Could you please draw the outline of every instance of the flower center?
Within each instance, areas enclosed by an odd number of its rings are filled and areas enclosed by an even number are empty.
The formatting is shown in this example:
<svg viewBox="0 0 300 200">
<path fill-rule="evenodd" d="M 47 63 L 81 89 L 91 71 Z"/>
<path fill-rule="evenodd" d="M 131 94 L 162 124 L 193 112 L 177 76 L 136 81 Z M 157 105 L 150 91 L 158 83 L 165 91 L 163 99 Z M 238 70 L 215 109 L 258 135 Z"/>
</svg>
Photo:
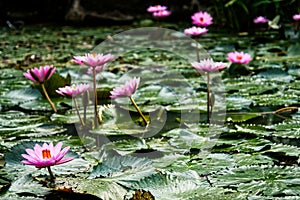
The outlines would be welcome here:
<svg viewBox="0 0 300 200">
<path fill-rule="evenodd" d="M 204 20 L 201 16 L 199 20 L 202 22 L 204 21 Z"/>
<path fill-rule="evenodd" d="M 51 157 L 50 150 L 46 149 L 41 151 L 43 152 L 42 153 L 43 159 L 47 158 L 48 159 L 52 158 Z"/>
<path fill-rule="evenodd" d="M 77 88 L 77 86 L 76 85 L 72 85 L 69 87 L 73 90 L 76 90 Z"/>
<path fill-rule="evenodd" d="M 241 60 L 242 58 L 243 57 L 239 55 L 237 56 L 236 57 L 237 60 Z"/>
</svg>

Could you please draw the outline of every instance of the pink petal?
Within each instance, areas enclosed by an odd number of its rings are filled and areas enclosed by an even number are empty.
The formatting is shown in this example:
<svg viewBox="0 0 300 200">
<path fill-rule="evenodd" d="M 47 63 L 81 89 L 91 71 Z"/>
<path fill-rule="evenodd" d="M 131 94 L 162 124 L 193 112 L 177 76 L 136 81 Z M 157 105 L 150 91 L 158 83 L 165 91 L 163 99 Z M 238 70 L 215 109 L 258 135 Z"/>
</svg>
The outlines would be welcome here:
<svg viewBox="0 0 300 200">
<path fill-rule="evenodd" d="M 70 161 L 74 159 L 73 157 L 67 157 L 69 158 L 64 158 L 60 160 L 57 162 L 56 163 L 57 165 L 65 163 Z"/>
<path fill-rule="evenodd" d="M 35 154 L 37 155 L 40 160 L 44 159 L 43 158 L 42 153 L 42 147 L 40 145 L 36 144 L 34 148 Z"/>
<path fill-rule="evenodd" d="M 55 160 L 58 161 L 62 159 L 69 150 L 71 148 L 69 147 L 70 146 L 66 147 L 56 155 Z"/>
<path fill-rule="evenodd" d="M 35 159 L 39 160 L 39 156 L 37 155 L 36 155 L 35 151 L 34 151 L 31 149 L 25 149 L 25 150 L 29 156 L 30 155 L 32 157 L 37 158 Z"/>
<path fill-rule="evenodd" d="M 57 143 L 53 150 L 53 157 L 55 157 L 60 153 L 61 149 L 61 148 L 63 144 L 64 143 L 61 142 Z"/>
<path fill-rule="evenodd" d="M 28 71 L 29 71 L 28 69 L 27 73 L 23 73 L 23 76 L 34 82 L 36 82 L 36 81 L 31 75 Z"/>
<path fill-rule="evenodd" d="M 21 154 L 21 156 L 29 161 L 29 162 L 34 163 L 38 162 L 39 160 L 30 156 L 26 154 Z"/>
<path fill-rule="evenodd" d="M 33 163 L 27 160 L 23 160 L 20 162 L 26 165 L 35 165 L 35 163 Z"/>
</svg>

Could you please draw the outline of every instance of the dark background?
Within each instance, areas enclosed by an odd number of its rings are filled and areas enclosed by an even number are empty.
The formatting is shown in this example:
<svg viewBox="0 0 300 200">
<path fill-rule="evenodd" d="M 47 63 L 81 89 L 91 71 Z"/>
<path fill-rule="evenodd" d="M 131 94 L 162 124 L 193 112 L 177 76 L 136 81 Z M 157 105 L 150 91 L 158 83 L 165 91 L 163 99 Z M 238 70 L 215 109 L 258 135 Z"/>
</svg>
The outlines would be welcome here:
<svg viewBox="0 0 300 200">
<path fill-rule="evenodd" d="M 275 3 L 271 0 L 267 3 L 260 3 L 267 1 L 259 0 L 238 0 L 230 6 L 226 5 L 230 0 L 158 0 L 67 0 L 0 0 L 0 25 L 6 26 L 8 21 L 17 24 L 54 23 L 58 25 L 102 25 L 131 24 L 146 19 L 154 20 L 152 16 L 146 10 L 149 6 L 158 4 L 167 6 L 172 13 L 169 17 L 163 19 L 167 22 L 184 22 L 191 23 L 191 15 L 195 12 L 200 10 L 207 11 L 213 16 L 214 20 L 213 26 L 220 28 L 227 28 L 242 31 L 247 30 L 253 26 L 253 19 L 257 16 L 261 15 L 265 16 L 269 19 L 273 19 L 277 15 L 281 16 L 280 23 L 292 23 L 292 15 L 300 12 L 300 0 L 286 0 Z M 248 10 L 248 14 L 244 9 L 246 6 Z"/>
</svg>

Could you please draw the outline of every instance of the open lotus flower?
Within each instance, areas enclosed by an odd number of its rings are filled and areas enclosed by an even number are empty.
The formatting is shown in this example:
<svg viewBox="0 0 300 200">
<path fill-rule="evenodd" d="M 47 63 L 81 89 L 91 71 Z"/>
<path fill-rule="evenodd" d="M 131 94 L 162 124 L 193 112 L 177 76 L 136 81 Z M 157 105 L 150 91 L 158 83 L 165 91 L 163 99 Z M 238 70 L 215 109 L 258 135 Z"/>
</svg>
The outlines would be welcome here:
<svg viewBox="0 0 300 200">
<path fill-rule="evenodd" d="M 231 52 L 227 54 L 227 58 L 230 62 L 235 63 L 244 64 L 248 64 L 252 59 L 251 55 L 247 53 L 241 52 L 234 51 L 236 52 Z"/>
<path fill-rule="evenodd" d="M 191 18 L 193 19 L 192 23 L 198 26 L 203 26 L 205 27 L 210 25 L 214 22 L 212 22 L 213 19 L 209 13 L 207 12 L 199 11 L 201 12 L 194 13 Z"/>
<path fill-rule="evenodd" d="M 84 55 L 86 56 L 75 56 L 73 57 L 73 61 L 78 64 L 83 65 L 90 67 L 88 70 L 88 73 L 93 75 L 93 83 L 94 103 L 94 123 L 96 126 L 97 127 L 102 121 L 97 110 L 98 103 L 97 99 L 96 76 L 96 72 L 101 72 L 104 68 L 106 63 L 113 60 L 114 56 L 110 54 L 94 54 L 88 53 Z"/>
<path fill-rule="evenodd" d="M 255 23 L 267 23 L 269 20 L 266 18 L 262 16 L 259 16 L 252 21 Z"/>
<path fill-rule="evenodd" d="M 152 13 L 162 11 L 167 10 L 167 7 L 166 6 L 156 5 L 154 6 L 149 6 L 147 10 L 147 11 Z"/>
<path fill-rule="evenodd" d="M 132 96 L 132 95 L 138 87 L 138 86 L 140 82 L 140 78 L 138 78 L 134 77 L 133 79 L 126 81 L 125 85 L 119 86 L 115 88 L 110 92 L 111 94 L 111 98 L 128 97 Z"/>
<path fill-rule="evenodd" d="M 171 12 L 167 10 L 163 10 L 161 11 L 153 12 L 153 16 L 156 17 L 162 18 L 165 17 L 169 16 L 171 13 Z"/>
<path fill-rule="evenodd" d="M 51 77 L 54 73 L 56 69 L 53 65 L 47 65 L 45 66 L 40 66 L 40 68 L 38 68 L 28 69 L 27 72 L 23 73 L 24 77 L 25 77 L 36 83 L 43 83 Z"/>
<path fill-rule="evenodd" d="M 208 32 L 208 29 L 204 28 L 198 27 L 193 26 L 193 27 L 185 29 L 184 32 L 186 35 L 197 36 L 205 34 Z"/>
<path fill-rule="evenodd" d="M 300 19 L 300 14 L 295 14 L 294 16 L 293 14 L 293 19 L 297 21 L 299 21 Z"/>
<path fill-rule="evenodd" d="M 133 105 L 136 109 L 142 118 L 146 125 L 148 125 L 149 122 L 148 121 L 143 114 L 132 97 L 133 93 L 135 92 L 138 87 L 140 82 L 140 78 L 138 78 L 134 77 L 134 78 L 127 81 L 126 81 L 125 85 L 119 86 L 115 88 L 110 92 L 111 94 L 111 96 L 109 97 L 114 98 L 129 97 L 129 98 Z"/>
<path fill-rule="evenodd" d="M 211 101 L 210 82 L 210 74 L 211 72 L 215 72 L 224 68 L 227 67 L 225 63 L 219 62 L 215 62 L 210 58 L 202 60 L 199 62 L 193 62 L 191 63 L 192 65 L 197 71 L 202 72 L 202 71 L 206 72 L 207 80 L 207 122 L 210 123 L 210 119 L 212 112 L 213 104 Z"/>
<path fill-rule="evenodd" d="M 85 92 L 90 89 L 88 88 L 91 87 L 87 84 L 77 84 L 79 85 L 74 85 L 62 87 L 57 89 L 56 91 L 57 93 L 62 95 L 63 96 L 72 97 L 76 97 L 76 96 Z"/>
<path fill-rule="evenodd" d="M 221 62 L 215 62 L 210 58 L 202 60 L 199 62 L 193 62 L 191 63 L 194 68 L 199 71 L 210 72 L 215 72 L 220 70 L 226 67 L 226 64 Z"/>
<path fill-rule="evenodd" d="M 81 117 L 79 110 L 78 104 L 76 99 L 75 97 L 87 91 L 88 91 L 90 86 L 87 84 L 81 84 L 77 85 L 68 86 L 62 87 L 57 89 L 59 90 L 56 90 L 57 93 L 63 95 L 61 96 L 74 97 L 73 99 L 76 111 L 82 126 L 85 126 L 85 122 L 84 121 Z M 83 116 L 86 118 L 86 115 Z"/>
<path fill-rule="evenodd" d="M 114 56 L 110 54 L 105 54 L 107 55 L 101 54 L 94 54 L 88 53 L 84 55 L 86 56 L 74 56 L 72 60 L 78 64 L 92 67 L 96 67 L 101 66 L 110 61 L 113 60 Z"/>
<path fill-rule="evenodd" d="M 32 165 L 38 168 L 41 168 L 48 167 L 65 163 L 70 161 L 74 159 L 73 157 L 64 158 L 64 157 L 68 151 L 69 151 L 70 147 L 65 147 L 65 148 L 61 150 L 61 148 L 63 144 L 64 143 L 60 142 L 55 146 L 54 147 L 52 143 L 49 144 L 45 143 L 41 146 L 38 144 L 35 145 L 34 149 L 26 149 L 27 154 L 22 154 L 22 157 L 26 159 L 21 161 L 24 164 L 28 165 Z"/>
</svg>

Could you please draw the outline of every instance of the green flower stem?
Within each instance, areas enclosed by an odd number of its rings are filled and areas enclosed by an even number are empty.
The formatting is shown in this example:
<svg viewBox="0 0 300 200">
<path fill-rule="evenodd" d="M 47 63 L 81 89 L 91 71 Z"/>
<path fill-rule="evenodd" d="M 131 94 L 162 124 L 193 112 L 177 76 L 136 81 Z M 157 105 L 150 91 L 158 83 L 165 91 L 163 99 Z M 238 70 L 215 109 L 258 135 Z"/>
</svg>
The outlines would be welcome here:
<svg viewBox="0 0 300 200">
<path fill-rule="evenodd" d="M 89 103 L 89 92 L 87 91 L 85 92 L 84 93 L 82 99 L 82 103 L 84 111 L 84 123 L 86 123 L 87 108 Z"/>
<path fill-rule="evenodd" d="M 97 68 L 93 67 L 93 81 L 94 97 L 94 121 L 95 127 L 99 127 L 97 126 L 102 123 L 99 117 L 98 111 L 97 108 L 98 103 L 97 96 L 96 80 L 96 69 Z"/>
<path fill-rule="evenodd" d="M 54 111 L 56 114 L 57 110 L 55 106 L 51 100 L 48 94 L 44 85 L 44 83 L 41 83 L 41 86 L 45 96 L 47 100 L 51 106 L 53 111 Z"/>
<path fill-rule="evenodd" d="M 195 40 L 196 44 L 196 52 L 197 58 L 197 62 L 200 62 L 199 47 L 199 43 Z"/>
<path fill-rule="evenodd" d="M 210 109 L 210 76 L 208 71 L 207 73 L 207 123 L 210 123 L 210 114 L 211 116 Z"/>
<path fill-rule="evenodd" d="M 53 174 L 51 169 L 49 165 L 47 168 L 47 169 L 50 175 L 50 178 L 53 183 L 55 179 L 55 178 L 54 174 Z"/>
<path fill-rule="evenodd" d="M 141 111 L 132 97 L 133 96 L 129 96 L 130 99 L 132 103 L 142 118 L 146 125 L 147 126 L 149 122 L 147 121 L 145 117 L 142 113 Z"/>
<path fill-rule="evenodd" d="M 75 97 L 73 97 L 73 99 L 76 111 L 82 126 L 85 126 L 85 124 L 82 118 L 81 117 L 79 110 L 77 101 Z"/>
</svg>

